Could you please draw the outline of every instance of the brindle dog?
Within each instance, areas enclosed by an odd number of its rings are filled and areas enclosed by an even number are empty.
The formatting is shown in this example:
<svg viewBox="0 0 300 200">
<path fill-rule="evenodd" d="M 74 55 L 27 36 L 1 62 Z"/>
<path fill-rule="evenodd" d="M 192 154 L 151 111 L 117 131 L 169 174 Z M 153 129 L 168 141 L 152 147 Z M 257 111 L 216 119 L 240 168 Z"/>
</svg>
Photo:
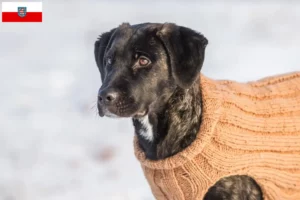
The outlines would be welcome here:
<svg viewBox="0 0 300 200">
<path fill-rule="evenodd" d="M 144 151 L 148 159 L 157 160 L 171 156 L 181 151 L 194 141 L 201 125 L 201 90 L 199 86 L 199 74 L 204 61 L 205 51 L 208 41 L 202 34 L 188 28 L 169 23 L 164 24 L 150 23 L 131 25 L 124 23 L 118 27 L 102 34 L 95 44 L 95 59 L 101 75 L 102 85 L 98 94 L 98 108 L 100 116 L 117 117 L 131 117 L 138 139 L 139 144 Z M 252 177 L 244 176 L 232 176 L 221 179 L 209 189 L 204 198 L 206 200 L 263 200 L 261 189 Z"/>
</svg>

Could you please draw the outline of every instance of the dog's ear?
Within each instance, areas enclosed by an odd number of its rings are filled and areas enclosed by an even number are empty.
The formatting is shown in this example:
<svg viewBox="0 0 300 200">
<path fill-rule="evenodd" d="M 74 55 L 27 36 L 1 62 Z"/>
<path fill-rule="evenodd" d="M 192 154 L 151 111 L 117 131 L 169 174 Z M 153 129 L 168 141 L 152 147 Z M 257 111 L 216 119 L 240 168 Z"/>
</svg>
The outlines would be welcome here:
<svg viewBox="0 0 300 200">
<path fill-rule="evenodd" d="M 96 63 L 99 69 L 101 76 L 102 82 L 104 79 L 104 64 L 103 59 L 105 52 L 106 49 L 109 44 L 110 38 L 111 40 L 112 35 L 115 31 L 117 29 L 112 29 L 111 31 L 107 32 L 101 34 L 97 40 L 94 45 L 94 52 Z"/>
<path fill-rule="evenodd" d="M 176 82 L 180 87 L 184 88 L 188 88 L 191 86 L 198 76 L 203 64 L 205 55 L 205 48 L 208 43 L 208 41 L 203 35 L 185 27 L 178 26 L 174 24 L 170 23 L 166 23 L 158 30 L 157 35 L 160 39 L 164 45 L 168 55 L 172 74 Z"/>
</svg>

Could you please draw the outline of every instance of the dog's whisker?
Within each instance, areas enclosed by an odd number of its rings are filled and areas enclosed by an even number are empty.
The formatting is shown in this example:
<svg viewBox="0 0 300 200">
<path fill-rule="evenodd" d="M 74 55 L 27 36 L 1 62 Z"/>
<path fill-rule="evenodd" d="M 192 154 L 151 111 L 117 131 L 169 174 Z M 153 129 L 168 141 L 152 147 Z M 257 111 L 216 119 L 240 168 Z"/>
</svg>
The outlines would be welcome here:
<svg viewBox="0 0 300 200">
<path fill-rule="evenodd" d="M 95 104 L 91 106 L 90 109 L 95 109 L 97 105 L 97 101 L 96 103 L 93 103 Z"/>
</svg>

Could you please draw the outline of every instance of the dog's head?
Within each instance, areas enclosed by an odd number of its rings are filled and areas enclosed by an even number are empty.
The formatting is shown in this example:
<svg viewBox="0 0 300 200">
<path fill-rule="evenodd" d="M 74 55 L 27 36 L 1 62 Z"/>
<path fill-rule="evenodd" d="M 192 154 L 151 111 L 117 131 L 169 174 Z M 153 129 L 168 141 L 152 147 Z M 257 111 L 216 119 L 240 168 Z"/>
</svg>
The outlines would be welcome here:
<svg viewBox="0 0 300 200">
<path fill-rule="evenodd" d="M 169 23 L 163 24 L 154 24 L 150 23 L 134 25 L 124 24 L 108 32 L 102 34 L 99 39 L 95 42 L 95 57 L 97 65 L 101 75 L 102 85 L 98 93 L 98 108 L 100 116 L 137 117 L 145 115 L 152 110 L 163 106 L 163 104 L 170 96 L 176 87 L 187 89 L 198 79 L 200 70 L 203 64 L 205 52 L 205 48 L 208 42 L 204 36 L 188 28 Z"/>
</svg>

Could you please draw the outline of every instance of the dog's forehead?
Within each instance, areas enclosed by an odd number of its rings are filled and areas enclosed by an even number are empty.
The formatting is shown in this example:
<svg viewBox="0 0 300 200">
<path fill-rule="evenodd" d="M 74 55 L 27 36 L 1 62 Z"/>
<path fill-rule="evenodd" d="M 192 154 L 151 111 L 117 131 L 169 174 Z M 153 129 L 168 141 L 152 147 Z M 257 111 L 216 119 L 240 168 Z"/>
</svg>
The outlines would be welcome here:
<svg viewBox="0 0 300 200">
<path fill-rule="evenodd" d="M 158 27 L 158 24 L 142 24 L 130 26 L 129 24 L 121 24 L 116 30 L 114 34 L 114 38 L 111 44 L 111 48 L 112 47 L 110 52 L 116 52 L 116 51 L 120 52 L 127 51 L 127 48 L 135 47 L 139 47 L 145 45 L 150 44 L 150 46 L 154 45 L 156 43 L 154 37 L 156 31 Z"/>
<path fill-rule="evenodd" d="M 145 25 L 138 27 L 135 31 L 132 37 L 133 40 L 144 39 L 147 37 L 151 37 L 152 39 L 152 37 L 156 31 L 157 29 L 157 25 L 153 24 L 145 24 Z"/>
<path fill-rule="evenodd" d="M 116 30 L 114 34 L 114 39 L 112 43 L 112 47 L 113 46 L 120 48 L 124 47 L 128 42 L 132 36 L 134 31 L 129 24 L 123 23 L 123 24 L 119 26 Z"/>
<path fill-rule="evenodd" d="M 134 31 L 134 32 L 130 40 L 130 45 L 136 48 L 147 52 L 148 51 L 153 53 L 158 50 L 159 46 L 160 48 L 160 43 L 158 38 L 156 37 L 157 27 L 152 25 L 145 25 L 141 27 L 140 27 Z"/>
</svg>

